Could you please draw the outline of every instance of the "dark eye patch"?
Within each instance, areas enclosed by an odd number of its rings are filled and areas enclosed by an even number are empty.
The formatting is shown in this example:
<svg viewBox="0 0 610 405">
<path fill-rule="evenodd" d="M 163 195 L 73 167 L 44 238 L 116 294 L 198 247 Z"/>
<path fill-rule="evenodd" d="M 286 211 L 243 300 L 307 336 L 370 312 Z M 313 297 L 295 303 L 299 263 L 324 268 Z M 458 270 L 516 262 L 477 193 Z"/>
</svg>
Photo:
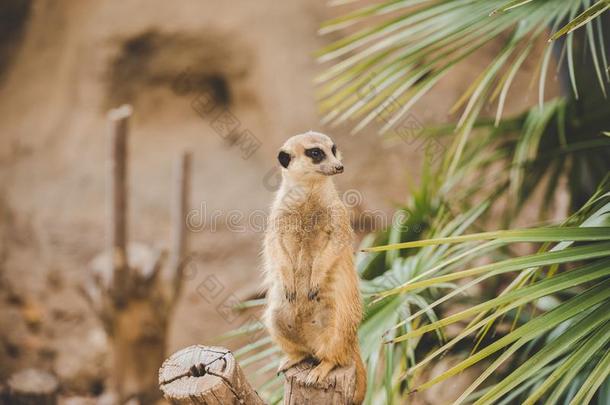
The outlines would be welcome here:
<svg viewBox="0 0 610 405">
<path fill-rule="evenodd" d="M 333 144 L 332 149 L 331 147 L 331 151 L 334 157 L 335 156 L 336 158 L 336 152 L 337 150 L 336 145 Z"/>
<path fill-rule="evenodd" d="M 279 154 L 278 155 L 278 160 L 282 166 L 282 167 L 287 168 L 291 160 L 291 156 L 287 152 L 280 150 Z"/>
<path fill-rule="evenodd" d="M 305 151 L 305 155 L 311 158 L 314 164 L 315 163 L 319 163 L 325 159 L 326 158 L 326 154 L 325 153 L 322 149 L 316 147 L 314 148 L 306 149 Z"/>
</svg>

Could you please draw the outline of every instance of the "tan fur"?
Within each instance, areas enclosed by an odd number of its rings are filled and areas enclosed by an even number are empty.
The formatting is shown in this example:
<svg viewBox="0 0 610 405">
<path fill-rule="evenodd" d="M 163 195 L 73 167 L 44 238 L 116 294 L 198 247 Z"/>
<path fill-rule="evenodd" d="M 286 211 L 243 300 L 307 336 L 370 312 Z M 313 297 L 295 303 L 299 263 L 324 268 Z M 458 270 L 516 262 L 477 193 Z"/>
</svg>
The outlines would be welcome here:
<svg viewBox="0 0 610 405">
<path fill-rule="evenodd" d="M 287 168 L 282 170 L 283 180 L 272 207 L 268 229 L 264 241 L 264 254 L 266 277 L 268 288 L 265 322 L 272 337 L 286 355 L 280 367 L 280 372 L 308 357 L 313 357 L 320 362 L 309 374 L 308 382 L 313 383 L 324 378 L 334 367 L 349 365 L 354 360 L 357 370 L 357 386 L 354 403 L 358 404 L 363 401 L 366 388 L 366 377 L 359 351 L 357 332 L 362 316 L 362 308 L 357 275 L 354 267 L 352 242 L 353 234 L 346 209 L 338 196 L 330 176 L 342 162 L 330 152 L 334 142 L 324 134 L 309 132 L 289 139 L 281 149 L 291 155 L 291 161 Z M 304 153 L 306 148 L 318 147 L 326 153 L 326 160 L 316 165 Z"/>
</svg>

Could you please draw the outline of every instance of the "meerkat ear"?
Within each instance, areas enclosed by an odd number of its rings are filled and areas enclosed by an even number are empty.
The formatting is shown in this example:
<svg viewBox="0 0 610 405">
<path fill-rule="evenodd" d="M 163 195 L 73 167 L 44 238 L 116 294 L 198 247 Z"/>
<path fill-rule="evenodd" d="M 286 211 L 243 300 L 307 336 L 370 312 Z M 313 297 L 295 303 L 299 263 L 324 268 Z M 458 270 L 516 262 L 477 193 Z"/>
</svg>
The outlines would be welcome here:
<svg viewBox="0 0 610 405">
<path fill-rule="evenodd" d="M 282 167 L 287 168 L 291 160 L 291 156 L 286 152 L 282 150 L 281 149 L 278 155 L 278 160 L 282 166 Z"/>
</svg>

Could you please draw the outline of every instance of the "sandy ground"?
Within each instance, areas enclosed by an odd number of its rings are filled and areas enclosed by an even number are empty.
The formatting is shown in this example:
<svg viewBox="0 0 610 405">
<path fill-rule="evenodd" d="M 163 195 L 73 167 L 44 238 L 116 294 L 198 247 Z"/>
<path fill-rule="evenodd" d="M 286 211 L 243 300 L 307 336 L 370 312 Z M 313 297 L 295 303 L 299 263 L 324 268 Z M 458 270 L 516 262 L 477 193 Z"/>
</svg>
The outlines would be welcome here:
<svg viewBox="0 0 610 405">
<path fill-rule="evenodd" d="M 320 37 L 315 33 L 322 21 L 342 11 L 326 7 L 322 1 L 193 1 L 131 0 L 113 1 L 75 0 L 35 0 L 0 87 L 0 381 L 24 366 L 46 367 L 59 375 L 66 391 L 81 393 L 102 391 L 105 360 L 105 335 L 78 291 L 88 270 L 87 263 L 104 247 L 105 219 L 106 110 L 127 101 L 134 106 L 130 140 L 130 239 L 157 246 L 167 246 L 169 230 L 169 198 L 172 161 L 184 148 L 193 152 L 193 231 L 190 236 L 194 261 L 171 327 L 169 352 L 193 343 L 205 343 L 238 323 L 225 320 L 216 309 L 219 303 L 202 296 L 197 287 L 214 275 L 227 292 L 243 299 L 258 290 L 261 233 L 247 224 L 248 215 L 266 211 L 272 196 L 276 150 L 287 136 L 311 129 L 323 130 L 333 136 L 345 155 L 346 173 L 338 179 L 339 190 L 358 190 L 359 209 L 380 209 L 389 213 L 396 203 L 404 200 L 408 175 L 416 179 L 421 157 L 415 146 L 402 143 L 385 145 L 373 132 L 350 136 L 347 129 L 320 127 L 312 81 L 319 69 L 311 53 L 336 37 Z M 451 105 L 497 47 L 492 46 L 466 65 L 457 67 L 455 79 L 444 80 L 412 113 L 422 123 L 443 122 Z M 240 130 L 249 130 L 260 142 L 260 147 L 246 158 L 243 151 L 219 135 L 210 117 L 202 117 L 190 106 L 194 95 L 211 85 L 218 104 L 238 120 Z M 510 110 L 514 111 L 535 100 L 526 96 L 529 83 L 516 84 Z M 241 212 L 240 230 L 226 221 Z"/>
</svg>

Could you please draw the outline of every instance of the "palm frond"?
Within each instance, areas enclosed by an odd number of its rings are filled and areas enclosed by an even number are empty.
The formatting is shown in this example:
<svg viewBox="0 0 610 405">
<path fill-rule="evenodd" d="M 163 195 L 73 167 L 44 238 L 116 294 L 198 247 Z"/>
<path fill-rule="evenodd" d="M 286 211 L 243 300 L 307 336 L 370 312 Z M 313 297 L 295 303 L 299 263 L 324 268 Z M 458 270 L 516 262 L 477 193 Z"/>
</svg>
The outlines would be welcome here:
<svg viewBox="0 0 610 405">
<path fill-rule="evenodd" d="M 325 23 L 321 33 L 333 32 L 349 25 L 364 25 L 360 30 L 321 49 L 317 55 L 320 63 L 333 62 L 331 66 L 318 77 L 320 104 L 326 122 L 339 124 L 348 120 L 355 121 L 354 133 L 376 121 L 382 122 L 381 134 L 398 128 L 412 106 L 461 61 L 506 31 L 512 32 L 503 49 L 459 99 L 454 109 L 463 108 L 457 128 L 462 130 L 472 114 L 476 120 L 480 110 L 477 106 L 492 97 L 491 87 L 497 87 L 503 93 L 497 106 L 500 117 L 510 85 L 523 62 L 538 39 L 546 36 L 547 27 L 554 32 L 553 40 L 567 34 L 569 38 L 567 46 L 567 62 L 574 80 L 574 57 L 571 31 L 587 24 L 587 39 L 592 49 L 596 49 L 595 30 L 601 46 L 604 35 L 601 24 L 588 24 L 610 7 L 608 0 L 601 0 L 589 8 L 587 0 L 516 1 L 484 0 L 454 0 L 450 1 L 390 1 L 367 7 Z M 540 104 L 544 99 L 544 86 L 552 49 L 549 43 L 543 53 L 540 84 Z M 602 89 L 608 80 L 598 59 L 602 59 L 601 52 L 592 52 Z M 372 16 L 377 20 L 387 14 L 387 21 L 365 25 Z M 559 30 L 566 18 L 573 18 Z M 576 16 L 579 9 L 584 11 Z M 600 51 L 606 53 L 602 45 Z"/>
<path fill-rule="evenodd" d="M 440 283 L 475 277 L 473 284 L 512 271 L 536 271 L 542 277 L 528 284 L 516 283 L 498 296 L 444 318 L 414 327 L 402 334 L 392 334 L 387 343 L 391 345 L 421 339 L 428 332 L 436 331 L 456 322 L 472 320 L 459 334 L 433 351 L 403 374 L 401 378 L 406 378 L 475 332 L 484 331 L 493 323 L 527 305 L 535 306 L 543 298 L 569 292 L 572 297 L 540 315 L 531 317 L 520 326 L 471 355 L 445 372 L 413 389 L 422 390 L 447 379 L 503 350 L 454 403 L 461 403 L 472 399 L 472 394 L 484 383 L 492 384 L 474 400 L 475 404 L 499 403 L 517 390 L 526 397 L 523 402 L 531 404 L 544 397 L 554 401 L 562 397 L 574 401 L 590 400 L 607 376 L 606 359 L 597 360 L 610 346 L 610 245 L 604 241 L 597 241 L 598 236 L 607 241 L 610 235 L 610 187 L 606 181 L 591 200 L 563 226 L 444 237 L 381 247 L 381 251 L 388 249 L 416 248 L 427 249 L 433 246 L 470 245 L 474 242 L 485 243 L 544 242 L 547 248 L 531 255 L 512 258 L 464 270 L 445 272 L 441 275 L 423 271 L 424 277 L 412 278 L 403 284 L 379 293 L 380 300 L 395 300 L 406 294 L 420 293 Z M 586 370 L 587 377 L 576 393 L 566 393 L 566 388 L 577 373 L 585 371 L 584 366 L 599 361 L 598 367 Z M 427 310 L 434 310 L 449 298 L 443 297 L 397 323 L 403 325 L 415 322 Z M 519 362 L 519 353 L 546 335 L 548 341 L 538 350 Z M 494 382 L 488 382 L 503 363 L 517 362 L 505 377 Z M 551 269 L 562 263 L 571 266 L 558 274 L 548 270 L 546 277 L 542 273 L 545 268 Z M 535 384 L 530 384 L 535 375 L 540 380 Z M 578 220 L 579 228 L 568 225 Z M 573 239 L 569 237 L 571 233 L 580 235 Z M 565 239 L 559 235 L 565 229 Z M 545 369 L 543 378 L 538 374 Z M 471 284 L 462 287 L 467 290 Z"/>
</svg>

